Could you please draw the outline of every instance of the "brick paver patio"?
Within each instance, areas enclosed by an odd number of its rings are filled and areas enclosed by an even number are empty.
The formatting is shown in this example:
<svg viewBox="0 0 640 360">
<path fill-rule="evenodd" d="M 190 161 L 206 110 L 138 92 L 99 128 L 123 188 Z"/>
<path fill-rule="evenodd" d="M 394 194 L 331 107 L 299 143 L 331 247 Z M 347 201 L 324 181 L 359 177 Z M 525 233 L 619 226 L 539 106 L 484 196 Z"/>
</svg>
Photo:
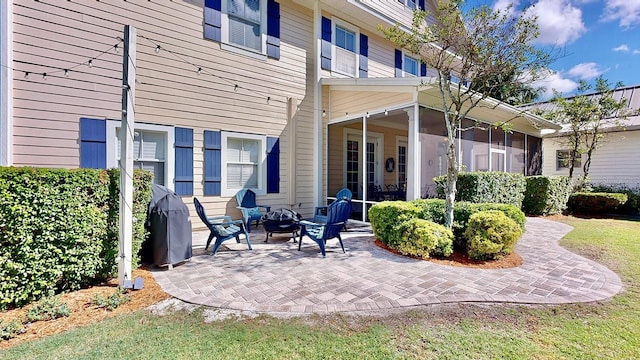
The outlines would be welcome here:
<svg viewBox="0 0 640 360">
<path fill-rule="evenodd" d="M 201 249 L 208 233 L 194 233 L 195 256 L 191 260 L 170 270 L 160 269 L 153 270 L 153 276 L 166 292 L 176 298 L 191 303 L 233 310 L 272 313 L 314 313 L 371 311 L 430 304 L 462 302 L 541 304 L 553 304 L 596 301 L 608 299 L 622 290 L 622 283 L 617 275 L 602 265 L 561 248 L 557 241 L 572 229 L 569 225 L 538 218 L 527 218 L 527 230 L 515 249 L 525 262 L 519 267 L 511 269 L 479 269 L 447 266 L 395 255 L 376 246 L 374 236 L 368 231 L 351 231 L 343 233 L 346 255 L 342 253 L 336 239 L 327 243 L 327 257 L 322 259 L 317 245 L 308 239 L 304 240 L 302 250 L 297 252 L 297 245 L 282 236 L 264 243 L 264 233 L 256 231 L 251 234 L 253 251 L 247 250 L 246 245 L 228 241 L 214 257 L 210 256 Z"/>
</svg>

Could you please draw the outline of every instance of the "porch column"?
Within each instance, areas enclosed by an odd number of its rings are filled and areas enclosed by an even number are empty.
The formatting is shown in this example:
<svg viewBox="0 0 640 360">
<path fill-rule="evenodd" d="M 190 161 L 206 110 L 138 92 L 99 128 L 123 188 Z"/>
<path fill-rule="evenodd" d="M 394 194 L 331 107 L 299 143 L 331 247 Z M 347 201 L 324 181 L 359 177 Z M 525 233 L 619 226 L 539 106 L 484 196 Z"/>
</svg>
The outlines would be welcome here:
<svg viewBox="0 0 640 360">
<path fill-rule="evenodd" d="M 362 215 L 362 222 L 366 221 L 367 205 L 368 177 L 367 179 L 367 119 L 366 115 L 362 117 L 362 133 L 363 135 L 361 152 L 363 161 L 362 160 L 363 192 Z"/>
<path fill-rule="evenodd" d="M 421 150 L 420 135 L 419 106 L 416 102 L 413 107 L 405 110 L 408 116 L 408 138 L 407 161 L 407 169 L 406 200 L 409 201 L 421 198 L 420 190 L 421 186 L 420 181 Z"/>
</svg>

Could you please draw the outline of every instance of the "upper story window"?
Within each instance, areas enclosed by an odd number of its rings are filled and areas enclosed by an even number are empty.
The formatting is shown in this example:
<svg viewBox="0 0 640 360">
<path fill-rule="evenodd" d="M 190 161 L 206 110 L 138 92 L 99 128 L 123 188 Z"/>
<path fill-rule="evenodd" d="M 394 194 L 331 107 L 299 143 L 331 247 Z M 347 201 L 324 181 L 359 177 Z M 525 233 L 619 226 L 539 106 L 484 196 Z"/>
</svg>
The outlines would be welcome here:
<svg viewBox="0 0 640 360">
<path fill-rule="evenodd" d="M 417 1 L 413 0 L 397 0 L 401 3 L 412 10 L 417 8 Z"/>
<path fill-rule="evenodd" d="M 357 29 L 342 22 L 334 19 L 333 23 L 334 27 L 333 36 L 333 63 L 332 70 L 342 74 L 354 77 L 357 77 L 358 73 L 359 33 Z"/>
<path fill-rule="evenodd" d="M 228 29 L 228 41 L 233 44 L 258 51 L 262 51 L 261 10 L 259 0 L 227 0 L 227 11 L 229 28 Z"/>
<path fill-rule="evenodd" d="M 267 57 L 280 59 L 280 4 L 274 0 L 204 0 L 204 38 L 222 43 L 221 48 L 254 57 L 263 58 Z"/>
<path fill-rule="evenodd" d="M 408 55 L 404 54 L 403 62 L 403 66 L 404 76 L 407 77 L 411 77 L 418 76 L 419 67 L 419 63 L 417 59 Z"/>
</svg>

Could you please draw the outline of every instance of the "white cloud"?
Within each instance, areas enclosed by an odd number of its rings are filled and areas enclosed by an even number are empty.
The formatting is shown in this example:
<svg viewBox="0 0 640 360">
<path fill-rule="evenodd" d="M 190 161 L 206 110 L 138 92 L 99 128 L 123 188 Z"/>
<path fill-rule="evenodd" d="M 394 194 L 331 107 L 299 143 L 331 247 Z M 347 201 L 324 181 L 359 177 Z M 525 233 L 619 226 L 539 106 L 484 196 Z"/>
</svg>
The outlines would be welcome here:
<svg viewBox="0 0 640 360">
<path fill-rule="evenodd" d="M 509 6 L 509 5 L 513 5 L 512 6 L 508 11 L 508 15 L 511 16 L 515 15 L 517 13 L 516 8 L 519 4 L 519 0 L 498 0 L 494 3 L 493 10 L 496 11 L 500 10 L 501 12 L 505 12 Z"/>
<path fill-rule="evenodd" d="M 613 51 L 618 52 L 620 51 L 627 52 L 629 51 L 629 47 L 625 44 L 621 44 L 621 45 L 612 49 Z"/>
<path fill-rule="evenodd" d="M 546 44 L 555 44 L 561 46 L 574 41 L 578 39 L 586 30 L 585 26 L 582 20 L 582 11 L 578 8 L 573 6 L 570 0 L 540 0 L 527 10 L 526 14 L 532 16 L 536 16 L 540 34 L 536 42 Z"/>
<path fill-rule="evenodd" d="M 633 54 L 640 54 L 640 50 L 636 49 L 637 50 L 633 50 Z"/>
<path fill-rule="evenodd" d="M 640 24 L 640 0 L 607 0 L 602 18 L 603 21 L 618 21 L 620 27 L 632 27 Z"/>
<path fill-rule="evenodd" d="M 581 63 L 576 65 L 568 71 L 568 75 L 572 77 L 577 78 L 584 80 L 587 80 L 595 78 L 605 72 L 599 68 L 597 64 L 593 62 L 588 63 Z"/>
<path fill-rule="evenodd" d="M 547 74 L 538 74 L 542 77 L 539 79 L 534 81 L 532 84 L 535 88 L 542 88 L 542 99 L 548 99 L 554 96 L 554 90 L 561 93 L 568 93 L 572 92 L 578 88 L 579 84 L 575 81 L 564 77 L 561 73 L 550 70 L 547 70 Z"/>
</svg>

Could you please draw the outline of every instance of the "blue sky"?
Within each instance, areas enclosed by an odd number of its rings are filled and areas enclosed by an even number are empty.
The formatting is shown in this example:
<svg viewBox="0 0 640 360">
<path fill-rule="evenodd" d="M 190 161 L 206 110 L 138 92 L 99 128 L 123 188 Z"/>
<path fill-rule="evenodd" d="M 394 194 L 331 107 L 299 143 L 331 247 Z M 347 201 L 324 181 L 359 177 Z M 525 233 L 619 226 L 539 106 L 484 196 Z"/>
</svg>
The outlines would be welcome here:
<svg viewBox="0 0 640 360">
<path fill-rule="evenodd" d="M 601 75 L 612 83 L 620 81 L 626 86 L 640 85 L 640 0 L 470 0 L 468 4 L 486 4 L 496 9 L 506 9 L 509 4 L 513 3 L 516 12 L 521 12 L 524 4 L 533 4 L 525 12 L 537 15 L 540 34 L 537 43 L 541 46 L 556 46 L 563 49 L 564 55 L 550 65 L 551 72 L 547 78 L 536 83 L 544 89 L 544 98 L 550 97 L 554 89 L 566 95 L 572 94 L 577 88 L 579 80 L 593 81 L 597 76 Z"/>
</svg>

